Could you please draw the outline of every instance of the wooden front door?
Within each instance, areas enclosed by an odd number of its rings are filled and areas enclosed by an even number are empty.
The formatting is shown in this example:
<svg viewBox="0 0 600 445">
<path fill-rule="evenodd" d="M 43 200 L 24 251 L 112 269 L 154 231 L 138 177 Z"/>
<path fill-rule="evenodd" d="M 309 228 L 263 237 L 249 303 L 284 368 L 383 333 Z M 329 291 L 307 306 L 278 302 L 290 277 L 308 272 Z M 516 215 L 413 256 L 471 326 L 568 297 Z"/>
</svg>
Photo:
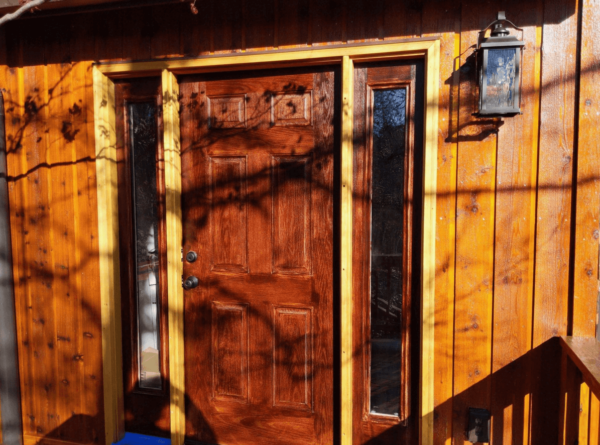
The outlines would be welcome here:
<svg viewBox="0 0 600 445">
<path fill-rule="evenodd" d="M 181 97 L 183 240 L 184 278 L 197 277 L 199 286 L 185 291 L 185 379 L 187 440 L 213 444 L 333 444 L 334 414 L 334 353 L 333 334 L 334 260 L 334 125 L 337 119 L 334 94 L 335 70 L 315 68 L 204 75 L 180 79 Z"/>
</svg>

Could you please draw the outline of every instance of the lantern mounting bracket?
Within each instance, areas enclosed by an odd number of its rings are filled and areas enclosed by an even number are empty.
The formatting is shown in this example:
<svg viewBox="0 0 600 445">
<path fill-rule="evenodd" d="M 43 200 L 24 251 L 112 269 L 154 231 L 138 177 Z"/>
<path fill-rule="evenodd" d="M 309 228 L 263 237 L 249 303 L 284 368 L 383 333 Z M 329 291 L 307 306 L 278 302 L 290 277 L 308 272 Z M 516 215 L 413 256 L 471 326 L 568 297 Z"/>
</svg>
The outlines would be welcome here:
<svg viewBox="0 0 600 445">
<path fill-rule="evenodd" d="M 485 32 L 493 26 L 498 24 L 500 28 L 505 30 L 505 28 L 502 28 L 502 24 L 505 22 L 511 25 L 513 29 L 523 32 L 523 29 L 518 27 L 511 21 L 507 19 L 505 11 L 499 11 L 497 15 L 497 19 L 492 22 L 482 30 L 479 32 L 479 36 L 477 44 L 477 49 L 480 49 L 481 42 L 485 35 Z"/>
</svg>

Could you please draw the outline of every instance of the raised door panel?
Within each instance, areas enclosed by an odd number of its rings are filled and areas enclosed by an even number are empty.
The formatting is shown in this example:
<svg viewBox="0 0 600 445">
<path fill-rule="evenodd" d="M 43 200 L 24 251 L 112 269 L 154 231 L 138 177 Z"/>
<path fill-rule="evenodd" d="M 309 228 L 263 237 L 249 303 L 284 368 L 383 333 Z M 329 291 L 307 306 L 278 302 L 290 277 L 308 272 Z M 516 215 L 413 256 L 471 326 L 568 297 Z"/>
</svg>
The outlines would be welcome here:
<svg viewBox="0 0 600 445">
<path fill-rule="evenodd" d="M 310 91 L 307 92 L 273 94 L 272 113 L 272 124 L 278 126 L 304 126 L 311 125 L 312 121 L 312 95 Z"/>
<path fill-rule="evenodd" d="M 312 410 L 313 381 L 312 377 L 313 371 L 313 336 L 312 308 L 282 307 L 274 307 L 274 350 L 273 371 L 274 405 L 282 407 L 308 411 Z"/>
<path fill-rule="evenodd" d="M 212 302 L 212 332 L 213 396 L 217 399 L 247 402 L 248 396 L 248 304 Z"/>
<path fill-rule="evenodd" d="M 211 209 L 210 214 L 212 238 L 212 269 L 219 271 L 247 272 L 247 206 L 245 197 L 246 193 L 246 157 L 214 157 L 210 159 L 211 203 Z"/>
<path fill-rule="evenodd" d="M 209 128 L 216 129 L 243 128 L 246 124 L 246 95 L 222 97 L 209 97 L 208 103 L 209 105 Z"/>
<path fill-rule="evenodd" d="M 311 178 L 310 174 L 312 159 L 306 156 L 297 156 L 285 157 L 273 157 L 273 219 L 272 223 L 273 237 L 273 273 L 310 273 L 311 267 Z"/>
</svg>

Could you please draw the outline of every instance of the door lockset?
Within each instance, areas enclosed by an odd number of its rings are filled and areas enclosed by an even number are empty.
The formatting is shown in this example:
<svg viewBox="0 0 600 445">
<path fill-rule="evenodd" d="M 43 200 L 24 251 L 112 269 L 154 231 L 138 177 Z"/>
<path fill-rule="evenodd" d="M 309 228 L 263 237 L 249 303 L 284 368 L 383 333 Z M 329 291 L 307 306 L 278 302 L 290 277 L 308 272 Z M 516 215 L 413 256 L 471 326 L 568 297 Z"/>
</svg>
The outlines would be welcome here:
<svg viewBox="0 0 600 445">
<path fill-rule="evenodd" d="M 189 290 L 194 288 L 198 286 L 199 282 L 198 278 L 194 276 L 189 276 L 183 283 L 183 287 L 185 290 Z"/>
<path fill-rule="evenodd" d="M 198 257 L 197 253 L 193 251 L 189 251 L 186 255 L 186 260 L 187 262 L 192 263 L 196 261 Z"/>
</svg>

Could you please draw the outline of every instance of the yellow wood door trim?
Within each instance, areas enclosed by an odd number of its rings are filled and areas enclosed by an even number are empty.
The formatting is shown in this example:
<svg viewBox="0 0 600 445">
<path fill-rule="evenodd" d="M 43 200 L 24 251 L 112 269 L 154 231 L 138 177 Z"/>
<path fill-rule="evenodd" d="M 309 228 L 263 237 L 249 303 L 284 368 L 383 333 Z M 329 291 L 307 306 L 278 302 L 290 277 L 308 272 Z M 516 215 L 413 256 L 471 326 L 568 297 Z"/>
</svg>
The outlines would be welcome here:
<svg viewBox="0 0 600 445">
<path fill-rule="evenodd" d="M 419 444 L 433 445 L 434 383 L 435 221 L 436 198 L 440 45 L 437 38 L 405 41 L 302 49 L 201 57 L 192 59 L 142 62 L 124 62 L 95 65 L 94 77 L 96 140 L 97 154 L 107 153 L 115 157 L 114 86 L 109 78 L 162 75 L 165 161 L 165 178 L 167 189 L 167 228 L 169 315 L 169 341 L 171 404 L 171 431 L 172 445 L 183 445 L 185 436 L 183 306 L 181 251 L 182 230 L 181 211 L 181 178 L 177 74 L 310 65 L 327 63 L 342 65 L 341 179 L 341 283 L 341 411 L 341 440 L 343 445 L 352 443 L 352 281 L 351 257 L 352 241 L 353 67 L 354 63 L 390 59 L 423 58 L 426 66 L 425 88 L 423 235 L 422 244 L 421 323 L 421 349 Z M 101 271 L 107 279 L 102 281 L 103 327 L 103 356 L 105 367 L 105 407 L 107 442 L 121 435 L 123 419 L 122 401 L 123 395 L 122 383 L 108 384 L 121 380 L 121 375 L 114 372 L 114 364 L 121 361 L 120 313 L 115 303 L 120 301 L 118 269 L 118 230 L 116 166 L 112 158 L 103 155 L 97 158 L 99 224 L 100 230 Z M 107 231 L 107 219 L 115 231 Z M 113 105 L 103 106 L 103 100 Z"/>
<path fill-rule="evenodd" d="M 352 246 L 353 170 L 353 129 L 354 125 L 353 114 L 354 63 L 349 56 L 344 56 L 342 60 L 342 112 L 341 135 L 341 248 L 340 258 L 341 324 L 341 439 L 342 445 L 351 445 L 353 437 L 352 419 L 353 415 L 353 373 L 352 368 L 354 352 L 353 345 L 352 315 L 353 311 L 352 282 Z"/>
<path fill-rule="evenodd" d="M 180 133 L 179 108 L 179 87 L 175 75 L 167 70 L 163 70 L 162 76 L 163 115 L 166 199 L 166 214 L 168 303 L 169 351 L 170 409 L 171 429 L 171 444 L 183 444 L 185 436 L 185 415 L 184 390 L 185 386 L 184 369 L 184 308 L 182 282 L 183 267 L 181 258 L 182 234 Z"/>
<path fill-rule="evenodd" d="M 100 285 L 102 340 L 105 436 L 106 445 L 120 440 L 124 434 L 124 414 L 122 358 L 120 274 L 117 163 L 116 140 L 115 92 L 114 83 L 94 67 L 93 76 L 95 142 L 97 186 Z"/>
<path fill-rule="evenodd" d="M 310 47 L 306 48 L 231 54 L 227 55 L 212 55 L 186 59 L 169 59 L 139 62 L 121 62 L 96 64 L 97 68 L 106 75 L 110 77 L 127 77 L 143 75 L 159 75 L 165 69 L 178 74 L 194 72 L 237 70 L 246 70 L 251 64 L 253 69 L 265 67 L 280 67 L 287 64 L 298 65 L 333 63 L 341 64 L 343 57 L 347 56 L 354 60 L 369 61 L 381 58 L 401 58 L 412 57 L 423 58 L 438 39 L 433 38 L 427 39 L 415 39 L 393 42 L 374 42 L 370 44 L 360 44 L 337 46 Z"/>
<path fill-rule="evenodd" d="M 422 232 L 421 313 L 421 334 L 420 411 L 419 443 L 423 445 L 433 445 L 434 416 L 434 346 L 435 292 L 435 254 L 437 174 L 437 158 L 440 78 L 439 70 L 440 56 L 440 43 L 437 39 L 426 54 L 426 85 L 424 138 L 423 207 Z"/>
</svg>

